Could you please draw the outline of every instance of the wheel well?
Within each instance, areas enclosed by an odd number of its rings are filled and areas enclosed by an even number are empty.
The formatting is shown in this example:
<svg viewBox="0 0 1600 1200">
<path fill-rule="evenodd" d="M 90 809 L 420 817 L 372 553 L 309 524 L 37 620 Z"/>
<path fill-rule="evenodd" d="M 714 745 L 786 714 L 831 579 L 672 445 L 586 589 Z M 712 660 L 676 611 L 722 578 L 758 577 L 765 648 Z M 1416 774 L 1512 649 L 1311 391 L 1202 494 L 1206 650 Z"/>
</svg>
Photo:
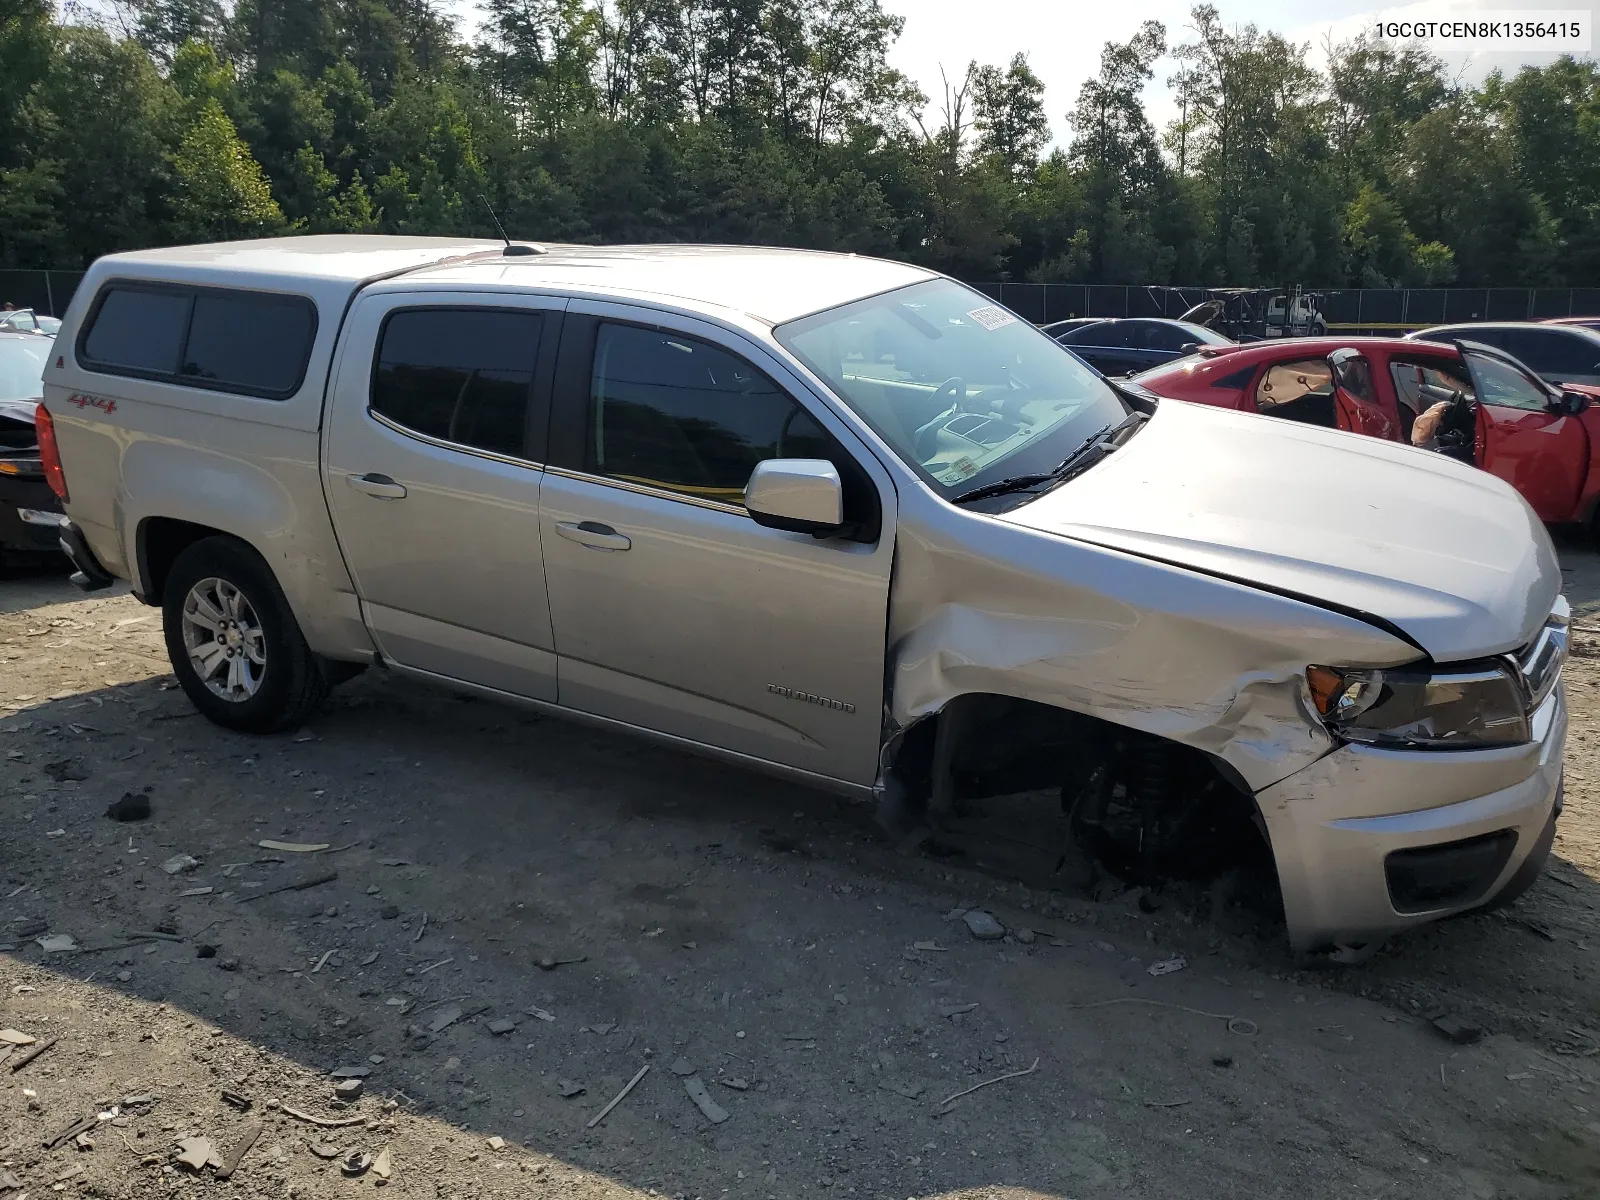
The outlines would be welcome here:
<svg viewBox="0 0 1600 1200">
<path fill-rule="evenodd" d="M 1151 884 L 1159 877 L 1206 875 L 1220 870 L 1260 849 L 1250 830 L 1265 840 L 1265 829 L 1253 795 L 1238 770 L 1209 753 L 1098 718 L 1037 702 L 985 692 L 954 697 L 943 709 L 908 726 L 890 741 L 885 757 L 884 792 L 903 811 L 884 815 L 900 826 L 914 819 L 935 827 L 966 801 L 1031 792 L 1059 791 L 1062 810 L 1072 820 L 1073 836 L 1115 872 Z"/>
<path fill-rule="evenodd" d="M 161 604 L 168 575 L 177 558 L 187 547 L 204 538 L 217 535 L 230 536 L 225 531 L 197 523 L 172 518 L 152 517 L 141 522 L 136 536 L 136 547 L 140 581 L 143 589 L 139 599 L 155 607 Z"/>
</svg>

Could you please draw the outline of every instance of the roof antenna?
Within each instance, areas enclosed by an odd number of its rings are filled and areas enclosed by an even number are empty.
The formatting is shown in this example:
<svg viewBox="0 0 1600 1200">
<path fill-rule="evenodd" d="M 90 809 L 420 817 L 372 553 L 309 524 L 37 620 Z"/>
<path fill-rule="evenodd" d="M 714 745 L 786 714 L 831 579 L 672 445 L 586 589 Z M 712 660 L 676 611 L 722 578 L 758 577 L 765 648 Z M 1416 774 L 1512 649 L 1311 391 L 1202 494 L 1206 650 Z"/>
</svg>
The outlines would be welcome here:
<svg viewBox="0 0 1600 1200">
<path fill-rule="evenodd" d="M 528 256 L 539 253 L 534 247 L 514 244 L 508 236 L 488 200 L 486 196 L 480 193 L 480 200 L 489 214 L 499 234 L 506 245 L 503 252 L 503 256 Z"/>
</svg>

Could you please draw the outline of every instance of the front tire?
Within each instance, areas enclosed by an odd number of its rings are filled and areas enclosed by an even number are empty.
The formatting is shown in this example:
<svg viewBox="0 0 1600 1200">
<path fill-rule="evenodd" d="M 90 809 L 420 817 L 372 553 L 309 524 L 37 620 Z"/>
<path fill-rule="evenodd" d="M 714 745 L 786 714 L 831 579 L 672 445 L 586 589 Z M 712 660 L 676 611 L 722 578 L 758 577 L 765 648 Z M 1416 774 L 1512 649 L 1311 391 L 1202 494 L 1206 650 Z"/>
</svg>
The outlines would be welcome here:
<svg viewBox="0 0 1600 1200">
<path fill-rule="evenodd" d="M 180 553 L 167 578 L 163 599 L 164 634 L 169 657 L 180 686 L 198 710 L 214 723 L 243 732 L 274 733 L 299 726 L 315 711 L 327 694 L 328 683 L 270 569 L 254 550 L 230 537 L 214 536 L 196 542 Z"/>
</svg>

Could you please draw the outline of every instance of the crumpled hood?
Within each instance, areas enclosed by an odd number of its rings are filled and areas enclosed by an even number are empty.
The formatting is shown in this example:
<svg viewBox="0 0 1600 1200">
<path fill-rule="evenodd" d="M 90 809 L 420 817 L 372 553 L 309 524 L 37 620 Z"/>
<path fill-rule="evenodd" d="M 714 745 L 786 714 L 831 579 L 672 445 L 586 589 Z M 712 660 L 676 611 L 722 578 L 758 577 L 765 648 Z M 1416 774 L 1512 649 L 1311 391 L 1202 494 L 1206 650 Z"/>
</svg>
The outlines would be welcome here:
<svg viewBox="0 0 1600 1200">
<path fill-rule="evenodd" d="M 1560 572 L 1548 534 L 1528 505 L 1502 480 L 1439 455 L 1369 438 L 1277 419 L 1164 400 L 1146 427 L 1109 458 L 1062 486 L 999 517 L 1015 524 L 1283 592 L 1395 626 L 1439 662 L 1503 653 L 1526 645 L 1544 622 L 1560 589 Z"/>
</svg>

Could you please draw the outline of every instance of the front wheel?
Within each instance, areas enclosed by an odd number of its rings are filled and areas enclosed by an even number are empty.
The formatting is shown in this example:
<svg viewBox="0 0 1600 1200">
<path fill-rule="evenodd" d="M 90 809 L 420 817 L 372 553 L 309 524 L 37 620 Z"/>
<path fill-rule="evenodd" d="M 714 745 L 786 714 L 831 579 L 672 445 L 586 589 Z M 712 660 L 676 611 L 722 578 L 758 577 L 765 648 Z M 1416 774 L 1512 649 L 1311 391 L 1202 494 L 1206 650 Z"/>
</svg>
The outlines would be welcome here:
<svg viewBox="0 0 1600 1200">
<path fill-rule="evenodd" d="M 229 537 L 206 537 L 180 553 L 168 577 L 163 600 L 164 633 L 168 654 L 179 684 L 197 709 L 216 724 L 245 732 L 271 733 L 299 726 L 327 696 L 328 684 L 269 568 L 253 550 Z"/>
</svg>

